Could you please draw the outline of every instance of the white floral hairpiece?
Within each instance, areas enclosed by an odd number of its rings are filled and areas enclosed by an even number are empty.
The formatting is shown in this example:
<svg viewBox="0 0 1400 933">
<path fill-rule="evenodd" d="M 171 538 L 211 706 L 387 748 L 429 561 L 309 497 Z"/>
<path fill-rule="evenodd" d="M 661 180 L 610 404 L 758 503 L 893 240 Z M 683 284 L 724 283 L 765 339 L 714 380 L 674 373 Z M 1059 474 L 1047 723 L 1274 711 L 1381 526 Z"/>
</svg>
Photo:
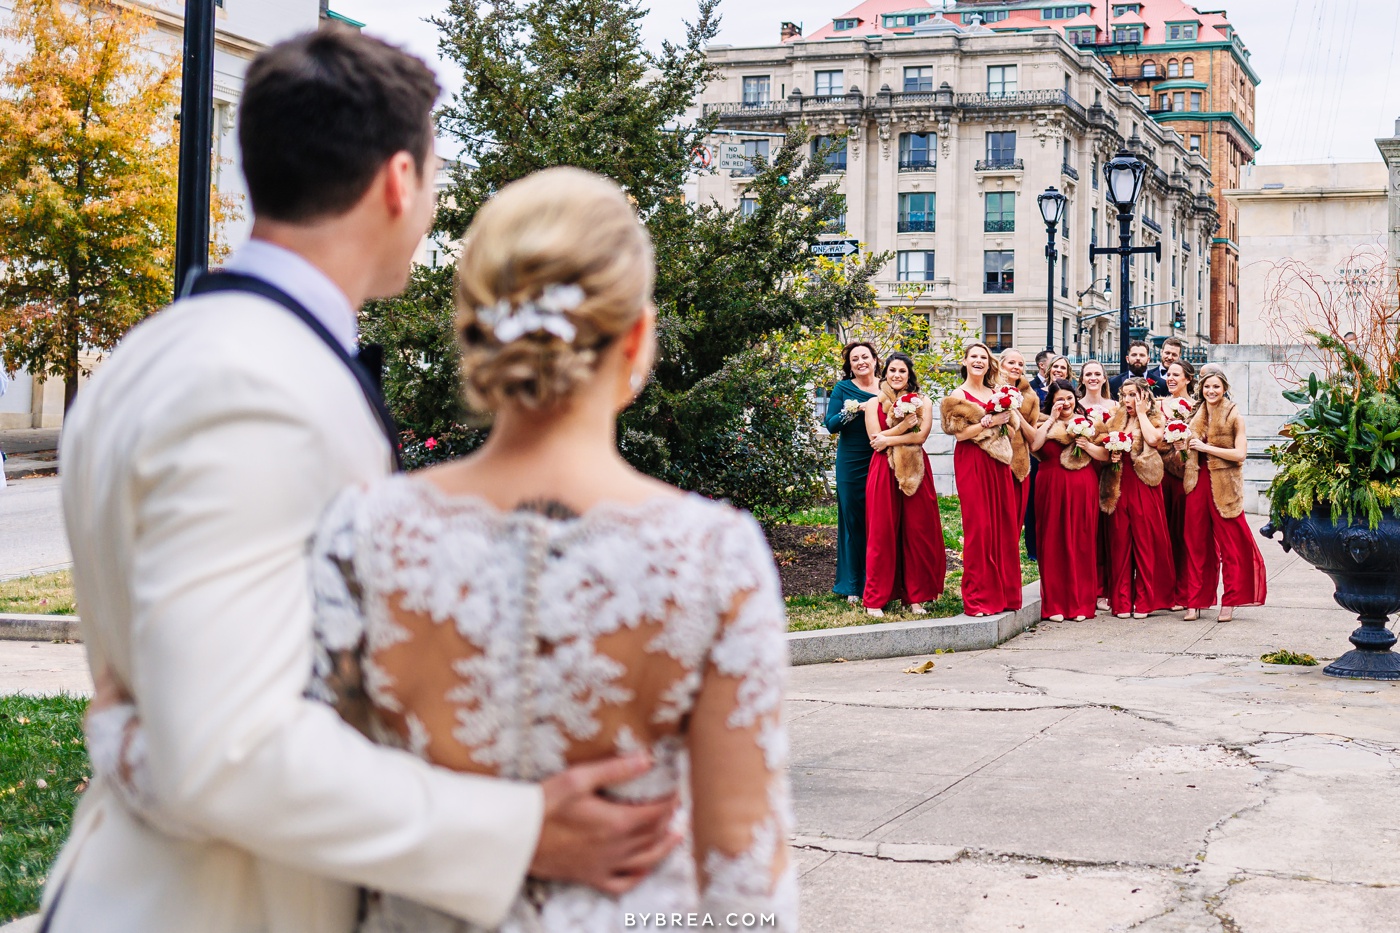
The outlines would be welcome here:
<svg viewBox="0 0 1400 933">
<path fill-rule="evenodd" d="M 552 334 L 566 343 L 572 343 L 577 334 L 577 327 L 566 317 L 566 312 L 576 311 L 586 298 L 584 290 L 576 285 L 553 284 L 545 288 L 539 298 L 516 305 L 504 298 L 493 305 L 478 309 L 478 319 L 490 326 L 496 339 L 503 343 L 509 343 L 529 334 L 540 333 Z"/>
</svg>

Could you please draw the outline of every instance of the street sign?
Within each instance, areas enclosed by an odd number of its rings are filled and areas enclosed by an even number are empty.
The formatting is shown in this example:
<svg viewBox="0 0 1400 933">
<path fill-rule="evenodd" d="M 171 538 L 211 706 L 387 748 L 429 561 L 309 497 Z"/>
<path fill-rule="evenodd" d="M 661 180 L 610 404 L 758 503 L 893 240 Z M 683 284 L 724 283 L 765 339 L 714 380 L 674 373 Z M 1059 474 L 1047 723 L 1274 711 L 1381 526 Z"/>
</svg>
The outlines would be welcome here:
<svg viewBox="0 0 1400 933">
<path fill-rule="evenodd" d="M 742 143 L 720 143 L 717 147 L 719 155 L 719 169 L 724 170 L 731 170 L 742 171 L 750 165 L 744 155 Z"/>
<path fill-rule="evenodd" d="M 852 239 L 845 239 L 841 240 L 828 241 L 811 244 L 810 250 L 813 254 L 821 256 L 849 257 L 859 251 L 859 241 Z"/>
</svg>

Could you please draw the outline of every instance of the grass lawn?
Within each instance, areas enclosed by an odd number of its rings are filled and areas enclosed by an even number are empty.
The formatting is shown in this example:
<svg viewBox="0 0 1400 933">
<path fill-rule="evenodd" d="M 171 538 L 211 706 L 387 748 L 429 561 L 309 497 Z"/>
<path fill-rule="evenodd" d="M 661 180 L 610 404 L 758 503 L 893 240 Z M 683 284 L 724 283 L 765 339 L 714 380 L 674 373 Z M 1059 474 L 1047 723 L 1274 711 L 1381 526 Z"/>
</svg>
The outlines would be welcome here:
<svg viewBox="0 0 1400 933">
<path fill-rule="evenodd" d="M 871 618 L 860 605 L 850 605 L 844 597 L 830 593 L 815 595 L 799 595 L 786 598 L 790 632 L 794 632 L 907 620 L 950 617 L 963 613 L 960 584 L 962 569 L 950 569 L 947 576 L 945 591 L 937 601 L 925 605 L 929 612 L 926 616 L 913 616 L 901 606 L 889 608 L 883 618 Z M 945 547 L 959 553 L 962 549 L 962 522 L 958 498 L 954 496 L 938 496 Z M 794 525 L 835 526 L 838 518 L 835 503 L 815 507 L 793 515 L 787 522 Z M 1039 579 L 1038 564 L 1027 559 L 1023 547 L 1021 554 L 1023 586 Z"/>
<path fill-rule="evenodd" d="M 65 571 L 19 578 L 0 582 L 0 613 L 52 615 L 76 615 L 76 606 L 71 571 Z"/>
<path fill-rule="evenodd" d="M 81 790 L 85 788 L 90 774 L 82 732 L 82 717 L 88 701 L 80 698 L 0 696 L 0 923 L 37 911 L 47 872 L 68 832 L 71 816 Z"/>
</svg>

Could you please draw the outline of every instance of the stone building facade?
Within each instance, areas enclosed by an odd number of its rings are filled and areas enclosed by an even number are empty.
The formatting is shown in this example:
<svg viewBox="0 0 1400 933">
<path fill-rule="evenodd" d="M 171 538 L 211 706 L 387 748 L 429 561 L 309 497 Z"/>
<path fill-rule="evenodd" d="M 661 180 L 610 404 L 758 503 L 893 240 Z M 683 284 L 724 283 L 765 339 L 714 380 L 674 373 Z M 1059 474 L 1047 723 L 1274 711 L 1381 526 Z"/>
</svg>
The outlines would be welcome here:
<svg viewBox="0 0 1400 933">
<path fill-rule="evenodd" d="M 1117 213 L 1107 202 L 1101 166 L 1123 147 L 1147 161 L 1149 169 L 1133 227 L 1134 244 L 1162 245 L 1162 262 L 1136 257 L 1130 284 L 1137 325 L 1160 340 L 1173 333 L 1197 345 L 1210 339 L 1210 250 L 1218 221 L 1207 159 L 1174 130 L 1151 119 L 1146 101 L 1115 82 L 1104 62 L 1052 30 L 1001 34 L 934 16 L 907 32 L 792 40 L 756 48 L 713 47 L 709 55 L 719 74 L 702 96 L 705 113 L 717 115 L 722 134 L 715 141 L 742 142 L 748 154 L 760 157 L 781 143 L 775 135 L 800 125 L 822 139 L 846 135 L 845 150 L 829 158 L 832 179 L 839 180 L 847 202 L 843 235 L 858 239 L 866 249 L 897 254 L 878 280 L 879 300 L 886 305 L 911 305 L 929 315 L 936 333 L 965 320 L 993 346 L 1040 350 L 1047 342 L 1047 234 L 1036 204 L 1036 196 L 1053 184 L 1070 199 L 1055 243 L 1060 256 L 1052 286 L 1055 350 L 1117 360 L 1117 261 L 1089 261 L 1089 246 L 1117 244 Z M 700 200 L 742 206 L 751 169 L 704 174 L 697 183 Z"/>
</svg>

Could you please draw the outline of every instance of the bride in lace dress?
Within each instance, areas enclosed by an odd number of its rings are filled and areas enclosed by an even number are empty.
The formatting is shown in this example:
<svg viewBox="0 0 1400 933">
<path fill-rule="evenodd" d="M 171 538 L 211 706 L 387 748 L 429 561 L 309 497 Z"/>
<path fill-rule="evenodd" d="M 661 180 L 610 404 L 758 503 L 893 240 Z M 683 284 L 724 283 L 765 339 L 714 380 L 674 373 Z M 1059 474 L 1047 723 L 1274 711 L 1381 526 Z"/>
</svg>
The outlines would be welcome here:
<svg viewBox="0 0 1400 933">
<path fill-rule="evenodd" d="M 646 915 L 703 912 L 718 927 L 796 930 L 796 877 L 785 845 L 791 822 L 785 769 L 787 741 L 780 710 L 786 658 L 784 612 L 770 551 L 755 521 L 732 507 L 680 492 L 631 470 L 616 452 L 614 421 L 642 387 L 653 358 L 652 257 L 647 234 L 616 185 L 579 169 L 547 170 L 507 187 L 479 212 L 466 238 L 457 276 L 464 387 L 472 407 L 494 413 L 492 434 L 480 451 L 461 461 L 345 492 L 328 512 L 313 549 L 319 651 L 312 690 L 378 742 L 399 746 L 435 764 L 462 771 L 538 782 L 576 763 L 642 751 L 655 762 L 648 775 L 610 790 L 615 799 L 647 802 L 680 793 L 675 829 L 688 837 L 648 879 L 618 898 L 581 886 L 528 882 L 501 929 L 505 931 L 607 931 L 647 927 Z M 471 927 L 425 907 L 385 896 L 372 898 L 365 933 L 463 931 Z"/>
</svg>

